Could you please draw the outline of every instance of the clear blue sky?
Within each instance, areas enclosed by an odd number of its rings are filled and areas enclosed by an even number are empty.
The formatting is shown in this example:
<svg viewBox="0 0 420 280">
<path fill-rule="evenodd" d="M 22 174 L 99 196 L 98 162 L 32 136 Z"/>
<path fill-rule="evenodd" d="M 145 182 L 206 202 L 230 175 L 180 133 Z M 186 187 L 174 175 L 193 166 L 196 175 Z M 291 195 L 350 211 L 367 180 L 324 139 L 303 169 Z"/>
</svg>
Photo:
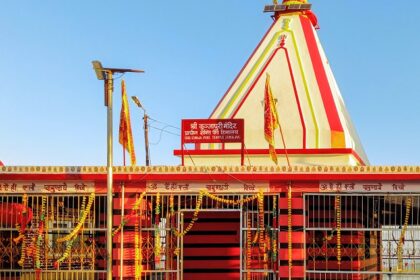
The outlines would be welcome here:
<svg viewBox="0 0 420 280">
<path fill-rule="evenodd" d="M 271 23 L 270 15 L 262 13 L 263 6 L 270 0 L 154 1 L 127 0 L 123 1 L 76 0 L 68 1 L 45 0 L 41 1 L 2 0 L 0 12 L 0 159 L 7 165 L 106 165 L 106 109 L 103 105 L 103 83 L 97 80 L 91 66 L 91 60 L 100 59 L 105 67 L 140 68 L 147 71 L 142 75 L 126 75 L 128 95 L 138 95 L 152 118 L 179 127 L 182 118 L 207 118 Z M 420 22 L 413 7 L 388 1 L 371 0 L 340 1 L 312 0 L 313 10 L 318 16 L 321 28 L 319 34 L 352 118 L 372 164 L 419 165 L 420 104 Z M 179 147 L 179 137 L 151 128 L 151 164 L 178 164 L 179 160 L 172 155 L 172 150 Z M 141 117 L 141 112 L 131 105 L 132 121 L 139 164 L 144 164 L 144 148 Z M 116 136 L 121 101 L 118 84 L 115 96 L 114 127 Z M 115 143 L 115 164 L 121 164 L 121 147 Z M 154 122 L 151 126 L 163 128 L 164 124 Z M 175 129 L 166 127 L 171 133 L 180 133 Z"/>
</svg>

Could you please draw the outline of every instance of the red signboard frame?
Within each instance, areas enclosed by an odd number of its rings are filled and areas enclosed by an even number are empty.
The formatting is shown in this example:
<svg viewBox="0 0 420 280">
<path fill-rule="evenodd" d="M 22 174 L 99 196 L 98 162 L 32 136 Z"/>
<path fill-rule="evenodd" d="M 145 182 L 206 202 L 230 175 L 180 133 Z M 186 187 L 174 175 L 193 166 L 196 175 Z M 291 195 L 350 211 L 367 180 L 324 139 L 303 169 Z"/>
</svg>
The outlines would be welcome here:
<svg viewBox="0 0 420 280">
<path fill-rule="evenodd" d="M 182 122 L 181 141 L 182 161 L 182 165 L 184 165 L 184 158 L 185 144 L 190 143 L 196 144 L 209 143 L 241 143 L 241 165 L 244 165 L 244 119 L 184 119 Z"/>
</svg>

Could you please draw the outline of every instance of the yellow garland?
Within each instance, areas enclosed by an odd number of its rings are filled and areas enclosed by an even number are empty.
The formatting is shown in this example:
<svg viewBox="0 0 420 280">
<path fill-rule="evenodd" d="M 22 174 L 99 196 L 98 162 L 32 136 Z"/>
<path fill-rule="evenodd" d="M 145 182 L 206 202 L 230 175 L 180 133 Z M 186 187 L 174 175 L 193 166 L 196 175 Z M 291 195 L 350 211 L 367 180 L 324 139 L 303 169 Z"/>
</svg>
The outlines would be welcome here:
<svg viewBox="0 0 420 280">
<path fill-rule="evenodd" d="M 251 280 L 251 271 L 250 273 L 251 265 L 251 259 L 252 255 L 251 248 L 252 243 L 251 238 L 252 238 L 251 227 L 251 220 L 248 216 L 247 223 L 247 250 L 246 254 L 247 254 L 246 262 L 247 276 L 247 280 Z"/>
<path fill-rule="evenodd" d="M 133 209 L 132 207 L 132 212 L 137 210 L 139 207 L 142 200 L 146 194 L 145 190 L 136 201 L 134 204 Z M 129 219 L 125 219 L 123 220 L 122 220 L 119 226 L 113 231 L 112 236 L 114 236 L 124 227 L 128 220 Z"/>
<path fill-rule="evenodd" d="M 172 193 L 170 196 L 170 216 L 173 216 L 175 212 L 174 203 L 174 197 Z"/>
<path fill-rule="evenodd" d="M 264 260 L 264 269 L 266 272 L 265 271 L 264 276 L 268 276 L 268 271 L 267 273 L 268 267 L 268 251 L 270 251 L 271 247 L 270 249 L 271 243 L 270 238 L 268 234 L 268 231 L 266 231 L 265 234 L 265 240 L 266 242 L 264 244 L 264 256 L 263 254 Z"/>
<path fill-rule="evenodd" d="M 277 255 L 277 230 L 275 227 L 272 240 L 272 249 L 273 257 L 274 261 L 276 261 Z M 275 220 L 277 217 L 277 197 L 275 196 L 273 196 L 273 213 Z"/>
<path fill-rule="evenodd" d="M 71 233 L 64 237 L 60 238 L 59 237 L 56 241 L 59 243 L 63 243 L 62 242 L 71 240 L 80 230 L 82 227 L 89 213 L 95 197 L 95 193 L 91 193 L 89 197 L 88 203 L 85 210 L 83 212 L 82 216 L 79 221 L 77 225 L 73 230 Z"/>
<path fill-rule="evenodd" d="M 57 266 L 63 262 L 63 261 L 69 257 L 72 247 L 73 243 L 74 242 L 76 238 L 72 239 L 67 243 L 67 245 L 65 251 L 62 256 L 62 257 L 57 260 L 56 262 L 56 266 L 59 267 Z"/>
<path fill-rule="evenodd" d="M 156 195 L 156 202 L 155 213 L 156 215 L 160 214 L 160 194 L 159 191 Z"/>
<path fill-rule="evenodd" d="M 259 217 L 259 241 L 260 249 L 262 249 L 264 245 L 264 222 L 264 196 L 262 191 L 260 190 L 258 194 L 258 199 Z"/>
<path fill-rule="evenodd" d="M 154 221 L 156 222 L 155 227 L 155 244 L 154 248 L 155 260 L 155 267 L 158 267 L 159 262 L 160 264 L 161 246 L 161 241 L 159 227 L 159 222 L 161 221 Z M 160 195 L 159 191 L 156 195 L 156 204 L 155 213 L 157 217 L 160 213 Z"/>
<path fill-rule="evenodd" d="M 138 213 L 136 208 L 134 231 L 135 231 L 134 242 L 135 240 L 135 280 L 139 280 L 141 279 L 142 265 L 142 260 L 141 243 L 142 239 L 139 235 L 139 228 Z M 139 197 L 142 198 L 143 194 Z"/>
<path fill-rule="evenodd" d="M 182 237 L 186 235 L 192 228 L 194 224 L 198 219 L 198 214 L 201 207 L 203 196 L 205 193 L 206 192 L 202 190 L 199 192 L 199 196 L 196 203 L 196 207 L 194 213 L 193 212 L 193 217 L 191 221 L 187 227 L 181 232 L 180 232 L 175 229 L 173 229 L 174 234 L 178 237 Z"/>
<path fill-rule="evenodd" d="M 83 214 L 84 209 L 85 211 L 86 201 L 86 196 L 83 196 L 81 206 L 81 214 Z"/>
<path fill-rule="evenodd" d="M 203 190 L 200 192 L 203 192 L 205 196 L 209 197 L 209 198 L 222 203 L 233 205 L 240 205 L 245 204 L 258 198 L 259 194 L 259 193 L 247 198 L 238 200 L 234 200 L 224 199 L 212 194 L 207 191 L 209 190 Z"/>
<path fill-rule="evenodd" d="M 35 266 L 38 270 L 39 269 L 41 265 L 40 260 L 40 248 L 43 234 L 43 230 L 45 217 L 45 212 L 46 196 L 42 196 L 41 209 L 39 225 L 38 231 L 38 235 L 35 239 L 34 241 L 35 245 Z"/>
<path fill-rule="evenodd" d="M 155 259 L 155 267 L 158 267 L 159 262 L 160 264 L 161 250 L 161 241 L 160 232 L 158 227 L 156 227 L 155 232 L 155 245 L 154 249 Z"/>
<path fill-rule="evenodd" d="M 405 236 L 406 230 L 407 230 L 410 213 L 411 209 L 412 199 L 413 198 L 409 197 L 406 200 L 406 211 L 403 229 L 402 229 L 400 237 L 397 248 L 397 255 L 398 261 L 397 268 L 397 272 L 402 272 L 403 270 L 403 244 Z"/>
<path fill-rule="evenodd" d="M 26 254 L 26 244 L 25 239 L 23 239 L 21 251 L 21 257 L 19 261 L 18 262 L 19 266 L 23 267 L 25 262 Z"/>
<path fill-rule="evenodd" d="M 19 234 L 20 235 L 12 240 L 16 243 L 18 243 L 23 239 L 24 235 L 24 232 L 22 230 L 22 225 L 19 225 L 17 222 L 16 227 L 17 231 L 18 229 Z M 22 197 L 22 203 L 23 207 L 22 212 L 22 216 L 26 214 L 27 212 L 27 194 L 24 194 Z M 24 222 L 26 222 L 25 220 Z"/>
<path fill-rule="evenodd" d="M 341 265 L 341 197 L 336 195 L 335 200 L 336 219 L 337 238 L 337 257 L 338 265 Z"/>
<path fill-rule="evenodd" d="M 291 185 L 289 185 L 288 190 L 288 197 L 287 201 L 288 205 L 288 257 L 289 273 L 291 272 L 292 264 L 292 189 Z"/>
</svg>

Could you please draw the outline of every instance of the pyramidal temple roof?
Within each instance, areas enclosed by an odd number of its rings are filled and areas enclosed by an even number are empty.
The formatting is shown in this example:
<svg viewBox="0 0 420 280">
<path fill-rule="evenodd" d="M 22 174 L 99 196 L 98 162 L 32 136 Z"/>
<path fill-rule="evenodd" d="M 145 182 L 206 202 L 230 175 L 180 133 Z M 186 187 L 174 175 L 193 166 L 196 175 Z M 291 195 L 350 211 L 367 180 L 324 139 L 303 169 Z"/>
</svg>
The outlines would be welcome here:
<svg viewBox="0 0 420 280">
<path fill-rule="evenodd" d="M 209 119 L 244 119 L 245 125 L 246 164 L 257 165 L 269 165 L 274 164 L 268 155 L 268 144 L 264 137 L 264 108 L 263 104 L 266 78 L 267 73 L 271 76 L 271 87 L 284 136 L 285 148 L 279 133 L 275 132 L 275 147 L 281 159 L 286 153 L 293 165 L 369 165 L 368 160 L 345 106 L 343 99 L 317 34 L 318 23 L 309 3 L 305 0 L 286 0 L 281 4 L 267 5 L 263 11 L 274 13 L 274 22 L 216 107 Z M 238 154 L 233 152 L 238 146 L 233 143 L 222 145 L 203 145 L 189 154 L 195 164 L 212 164 L 212 159 L 220 163 L 218 159 L 223 158 L 223 164 L 239 164 Z M 283 159 L 278 163 L 283 166 L 287 162 Z"/>
</svg>

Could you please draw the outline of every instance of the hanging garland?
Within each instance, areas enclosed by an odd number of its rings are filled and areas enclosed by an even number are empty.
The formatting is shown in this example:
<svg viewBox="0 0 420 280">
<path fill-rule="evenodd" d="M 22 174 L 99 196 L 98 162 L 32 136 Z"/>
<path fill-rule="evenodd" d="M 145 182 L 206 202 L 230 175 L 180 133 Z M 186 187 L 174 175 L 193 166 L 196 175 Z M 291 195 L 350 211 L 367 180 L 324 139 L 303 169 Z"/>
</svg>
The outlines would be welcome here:
<svg viewBox="0 0 420 280">
<path fill-rule="evenodd" d="M 135 219 L 134 229 L 135 252 L 135 280 L 139 280 L 141 279 L 142 267 L 142 246 L 141 244 L 142 240 L 141 236 L 139 236 L 140 232 L 139 231 L 139 218 L 137 209 L 132 209 L 136 212 L 134 213 Z M 141 199 L 144 193 L 140 196 L 139 200 Z M 136 206 L 137 202 L 135 205 Z"/>
<path fill-rule="evenodd" d="M 155 266 L 157 267 L 160 262 L 161 252 L 161 240 L 159 227 L 160 219 L 160 215 L 161 211 L 160 206 L 160 196 L 159 191 L 156 195 L 156 199 L 155 216 L 155 229 L 154 233 L 155 239 L 154 254 L 155 258 Z"/>
<path fill-rule="evenodd" d="M 233 205 L 240 205 L 245 204 L 254 200 L 258 198 L 259 194 L 263 191 L 261 189 L 259 193 L 247 198 L 238 200 L 232 200 L 221 198 L 217 196 L 210 193 L 209 192 L 208 190 L 203 190 L 199 192 L 203 192 L 204 194 L 205 195 L 211 199 L 221 203 Z"/>
<path fill-rule="evenodd" d="M 252 239 L 251 226 L 252 226 L 251 221 L 251 219 L 248 215 L 247 220 L 247 237 L 246 235 L 247 243 L 246 263 L 247 273 L 247 280 L 251 280 L 251 271 L 250 273 L 251 265 L 251 258 L 252 254 L 251 250 L 252 242 L 251 237 Z"/>
<path fill-rule="evenodd" d="M 272 225 L 273 223 L 272 240 L 272 260 L 274 264 L 274 266 L 273 268 L 276 273 L 277 267 L 277 197 L 275 196 L 273 196 L 273 218 Z"/>
<path fill-rule="evenodd" d="M 24 229 L 25 229 L 24 225 L 22 225 L 18 223 L 16 223 L 16 229 L 18 230 L 19 234 L 20 235 L 12 240 L 17 244 L 24 238 Z M 21 212 L 22 216 L 21 222 L 22 220 L 23 224 L 26 219 L 22 219 L 27 215 L 27 194 L 24 194 L 22 197 L 22 206 L 23 204 L 22 213 Z"/>
<path fill-rule="evenodd" d="M 206 191 L 200 190 L 198 198 L 196 204 L 195 210 L 193 214 L 193 217 L 191 221 L 187 227 L 181 232 L 177 231 L 176 229 L 172 229 L 173 233 L 178 237 L 182 237 L 186 235 L 192 228 L 194 224 L 198 219 L 198 214 L 201 207 L 203 197 Z"/>
<path fill-rule="evenodd" d="M 171 217 L 175 214 L 174 201 L 174 197 L 172 193 L 170 196 L 170 215 Z"/>
<path fill-rule="evenodd" d="M 86 207 L 86 209 L 84 209 L 82 216 L 79 221 L 77 225 L 73 230 L 71 233 L 64 237 L 60 238 L 57 239 L 56 242 L 61 243 L 67 241 L 69 241 L 79 232 L 83 225 L 87 217 L 90 212 L 90 209 L 93 203 L 95 197 L 95 193 L 91 193 L 89 197 L 88 203 Z"/>
<path fill-rule="evenodd" d="M 271 240 L 269 234 L 270 231 L 271 233 L 271 230 L 268 226 L 265 232 L 265 238 L 263 256 L 264 269 L 265 271 L 264 276 L 268 276 L 268 252 L 271 251 Z"/>
<path fill-rule="evenodd" d="M 138 215 L 137 211 L 143 199 L 146 194 L 146 192 L 145 190 L 135 202 L 132 208 L 130 215 L 126 216 L 121 222 L 119 226 L 113 231 L 112 236 L 113 236 L 117 235 L 126 224 L 132 219 Z"/>
<path fill-rule="evenodd" d="M 19 266 L 23 267 L 26 257 L 26 245 L 24 232 L 23 225 L 21 225 L 17 223 L 16 226 L 17 229 L 19 233 L 19 236 L 13 239 L 13 240 L 16 244 L 23 240 L 21 250 L 21 256 L 18 262 Z M 22 197 L 22 203 L 23 207 L 22 212 L 22 216 L 25 216 L 27 213 L 27 202 L 28 204 L 27 197 L 28 199 L 27 194 L 24 194 Z"/>
<path fill-rule="evenodd" d="M 66 240 L 67 242 L 66 249 L 65 249 L 63 254 L 59 259 L 54 262 L 54 268 L 58 268 L 62 262 L 66 260 L 70 255 L 74 242 L 77 238 L 77 233 L 79 232 L 83 225 L 86 218 L 90 211 L 90 209 L 93 203 L 93 199 L 95 198 L 95 194 L 91 193 L 89 197 L 89 201 L 86 207 L 86 197 L 84 196 L 82 200 L 82 203 L 80 209 L 82 218 L 80 220 L 78 224 L 72 232 L 68 235 L 61 239 L 67 238 L 71 235 L 70 239 Z M 75 232 L 73 235 L 71 233 Z M 57 238 L 57 242 L 59 242 L 58 240 Z"/>
<path fill-rule="evenodd" d="M 406 230 L 407 230 L 410 213 L 412 201 L 412 197 L 407 197 L 406 202 L 406 212 L 405 216 L 403 229 L 402 229 L 397 248 L 397 255 L 398 261 L 397 268 L 397 272 L 402 272 L 403 270 L 403 245 L 405 237 Z"/>
<path fill-rule="evenodd" d="M 19 266 L 23 267 L 25 262 L 26 256 L 26 241 L 27 240 L 23 239 L 21 251 L 21 256 L 18 262 Z"/>
<path fill-rule="evenodd" d="M 36 238 L 34 240 L 35 250 L 34 254 L 35 258 L 35 265 L 36 279 L 38 280 L 40 279 L 41 267 L 41 263 L 40 259 L 41 249 L 40 249 L 44 231 L 45 213 L 45 208 L 47 196 L 42 196 L 41 202 L 41 206 L 40 219 L 38 229 L 38 234 Z"/>
<path fill-rule="evenodd" d="M 338 265 L 341 265 L 341 198 L 340 196 L 336 196 L 335 199 L 336 220 L 337 238 L 337 259 Z"/>
<path fill-rule="evenodd" d="M 54 267 L 57 269 L 62 262 L 68 258 L 71 252 L 72 247 L 74 242 L 77 238 L 77 235 L 76 237 L 72 239 L 67 242 L 66 248 L 62 256 L 54 263 Z"/>
</svg>

